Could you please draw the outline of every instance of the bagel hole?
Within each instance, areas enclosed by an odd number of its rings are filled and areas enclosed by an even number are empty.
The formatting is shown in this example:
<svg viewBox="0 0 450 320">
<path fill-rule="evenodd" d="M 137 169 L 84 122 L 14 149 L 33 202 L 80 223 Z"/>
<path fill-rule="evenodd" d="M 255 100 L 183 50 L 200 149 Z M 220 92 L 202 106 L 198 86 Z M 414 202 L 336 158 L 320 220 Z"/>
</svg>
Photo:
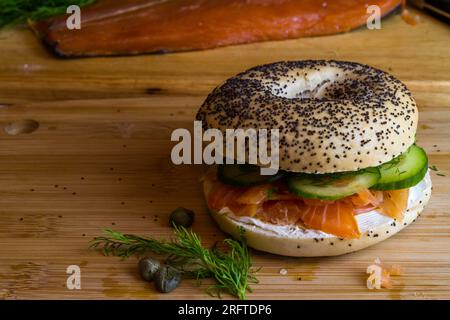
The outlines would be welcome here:
<svg viewBox="0 0 450 320">
<path fill-rule="evenodd" d="M 339 71 L 331 70 L 311 71 L 298 75 L 296 69 L 287 74 L 286 78 L 276 83 L 267 84 L 273 95 L 280 97 L 291 99 L 321 99 L 326 97 L 330 93 L 327 93 L 327 88 L 341 78 L 341 74 Z"/>
<path fill-rule="evenodd" d="M 276 83 L 272 82 L 266 83 L 272 94 L 279 97 L 291 99 L 315 99 L 319 100 L 326 99 L 334 100 L 345 99 L 366 98 L 375 94 L 374 89 L 374 84 L 367 80 L 363 77 L 359 77 L 354 74 L 343 73 L 339 70 L 330 70 L 310 71 L 298 76 L 296 70 L 292 71 L 282 80 Z"/>
</svg>

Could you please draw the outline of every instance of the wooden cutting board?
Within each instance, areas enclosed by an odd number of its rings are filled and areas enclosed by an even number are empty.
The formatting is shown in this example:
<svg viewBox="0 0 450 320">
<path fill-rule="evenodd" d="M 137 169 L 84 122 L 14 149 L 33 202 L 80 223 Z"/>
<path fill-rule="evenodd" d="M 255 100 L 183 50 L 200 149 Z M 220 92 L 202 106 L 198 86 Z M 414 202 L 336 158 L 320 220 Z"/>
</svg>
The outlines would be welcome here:
<svg viewBox="0 0 450 320">
<path fill-rule="evenodd" d="M 427 150 L 431 161 L 445 177 L 432 173 L 434 188 L 432 198 L 423 215 L 411 226 L 383 243 L 359 252 L 339 257 L 296 259 L 254 252 L 254 265 L 262 269 L 258 272 L 259 283 L 248 298 L 285 299 L 381 299 L 450 298 L 450 27 L 423 15 L 417 26 L 407 25 L 397 15 L 382 21 L 382 30 L 360 30 L 341 35 L 237 46 L 199 52 L 128 57 L 59 60 L 50 55 L 27 28 L 0 32 L 0 127 L 26 119 L 37 120 L 40 128 L 29 134 L 9 135 L 1 128 L 0 135 L 0 298 L 69 298 L 98 299 L 120 298 L 145 299 L 204 299 L 207 282 L 199 287 L 194 281 L 184 281 L 179 289 L 168 295 L 157 294 L 152 285 L 139 280 L 135 257 L 125 261 L 87 250 L 87 242 L 108 226 L 123 231 L 165 238 L 172 234 L 167 221 L 169 212 L 177 206 L 191 208 L 197 213 L 194 227 L 207 245 L 224 237 L 206 213 L 199 180 L 204 166 L 175 166 L 170 163 L 170 134 L 174 128 L 191 128 L 194 115 L 208 92 L 228 77 L 255 65 L 287 59 L 340 59 L 361 62 L 389 71 L 407 84 L 416 98 L 420 111 L 418 143 Z M 365 269 L 377 256 L 388 264 L 397 263 L 405 268 L 405 275 L 397 277 L 392 290 L 368 291 L 365 286 Z M 66 269 L 70 264 L 81 267 L 81 290 L 68 290 Z M 279 274 L 281 268 L 287 269 L 287 275 Z"/>
</svg>

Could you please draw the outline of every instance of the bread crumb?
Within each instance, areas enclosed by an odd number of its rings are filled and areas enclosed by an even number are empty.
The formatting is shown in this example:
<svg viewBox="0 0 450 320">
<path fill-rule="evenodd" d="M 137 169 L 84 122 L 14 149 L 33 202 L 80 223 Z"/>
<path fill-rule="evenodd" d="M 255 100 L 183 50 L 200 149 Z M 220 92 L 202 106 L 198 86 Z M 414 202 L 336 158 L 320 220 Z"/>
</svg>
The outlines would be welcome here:
<svg viewBox="0 0 450 320">
<path fill-rule="evenodd" d="M 283 275 L 287 275 L 288 272 L 287 269 L 283 268 L 279 270 L 279 274 Z"/>
</svg>

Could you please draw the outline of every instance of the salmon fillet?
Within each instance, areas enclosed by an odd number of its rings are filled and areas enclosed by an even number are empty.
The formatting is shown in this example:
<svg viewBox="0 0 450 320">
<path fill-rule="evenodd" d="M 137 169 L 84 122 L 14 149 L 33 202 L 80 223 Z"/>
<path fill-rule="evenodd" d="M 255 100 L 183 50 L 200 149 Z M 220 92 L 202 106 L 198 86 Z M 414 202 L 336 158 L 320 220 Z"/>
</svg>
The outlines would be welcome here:
<svg viewBox="0 0 450 320">
<path fill-rule="evenodd" d="M 368 16 L 366 11 L 367 1 L 363 0 L 122 0 L 100 0 L 93 5 L 81 9 L 81 30 L 69 30 L 66 26 L 66 15 L 30 24 L 32 28 L 56 54 L 67 57 L 151 53 L 162 53 L 206 49 L 230 45 L 272 40 L 280 40 L 311 36 L 327 35 L 349 31 L 365 24 Z M 383 17 L 401 4 L 403 0 L 372 0 L 370 4 L 379 6 Z"/>
</svg>

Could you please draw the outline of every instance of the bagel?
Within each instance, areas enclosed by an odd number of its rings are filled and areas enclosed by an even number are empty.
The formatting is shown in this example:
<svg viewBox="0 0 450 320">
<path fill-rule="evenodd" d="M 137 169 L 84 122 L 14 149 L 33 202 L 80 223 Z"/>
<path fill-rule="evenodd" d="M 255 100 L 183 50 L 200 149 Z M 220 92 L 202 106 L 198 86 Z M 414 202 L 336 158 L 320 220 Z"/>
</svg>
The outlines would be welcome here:
<svg viewBox="0 0 450 320">
<path fill-rule="evenodd" d="M 414 221 L 421 213 L 431 196 L 432 184 L 428 170 L 428 159 L 424 150 L 414 143 L 418 120 L 418 110 L 411 93 L 403 83 L 388 73 L 363 64 L 343 61 L 308 60 L 280 62 L 254 67 L 227 80 L 210 93 L 197 113 L 196 119 L 202 121 L 203 129 L 217 129 L 224 134 L 230 129 L 279 129 L 279 172 L 273 177 L 262 177 L 257 169 L 262 165 L 221 164 L 209 168 L 203 179 L 203 189 L 209 212 L 222 230 L 239 239 L 243 229 L 248 245 L 256 249 L 280 255 L 302 257 L 339 255 L 359 250 L 375 244 L 392 236 Z M 236 154 L 227 156 L 237 160 Z"/>
<path fill-rule="evenodd" d="M 279 168 L 288 171 L 310 173 L 328 173 L 357 170 L 382 164 L 396 157 L 407 150 L 414 143 L 418 119 L 418 113 L 415 101 L 406 86 L 390 74 L 363 64 L 341 61 L 309 60 L 299 61 L 278 62 L 252 68 L 227 80 L 210 94 L 197 113 L 197 120 L 202 121 L 204 129 L 213 128 L 221 130 L 224 135 L 226 129 L 280 129 Z"/>
</svg>

